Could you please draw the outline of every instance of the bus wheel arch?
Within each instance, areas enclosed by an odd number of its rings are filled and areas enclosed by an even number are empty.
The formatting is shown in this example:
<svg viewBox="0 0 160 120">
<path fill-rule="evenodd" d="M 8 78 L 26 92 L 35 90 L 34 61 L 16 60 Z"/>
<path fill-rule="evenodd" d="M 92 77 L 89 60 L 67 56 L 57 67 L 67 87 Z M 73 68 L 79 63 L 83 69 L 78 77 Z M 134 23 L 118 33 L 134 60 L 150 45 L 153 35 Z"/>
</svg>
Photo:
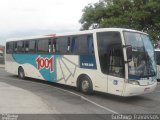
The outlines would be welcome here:
<svg viewBox="0 0 160 120">
<path fill-rule="evenodd" d="M 85 74 L 83 74 L 79 75 L 79 77 L 77 79 L 77 89 L 83 93 L 86 94 L 91 94 L 93 91 L 93 84 L 89 76 Z"/>
<path fill-rule="evenodd" d="M 20 79 L 24 79 L 25 78 L 25 74 L 24 70 L 22 66 L 19 66 L 18 69 L 18 76 Z"/>
</svg>

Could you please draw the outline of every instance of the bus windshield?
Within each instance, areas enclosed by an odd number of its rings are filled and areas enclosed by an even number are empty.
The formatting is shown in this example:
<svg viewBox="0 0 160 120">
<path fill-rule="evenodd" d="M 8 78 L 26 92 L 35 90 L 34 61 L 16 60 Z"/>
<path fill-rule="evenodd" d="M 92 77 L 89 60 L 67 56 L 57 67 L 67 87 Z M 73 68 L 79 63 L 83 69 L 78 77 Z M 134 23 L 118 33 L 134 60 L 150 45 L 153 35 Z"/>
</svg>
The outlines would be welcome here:
<svg viewBox="0 0 160 120">
<path fill-rule="evenodd" d="M 144 79 L 142 78 L 147 78 L 152 77 L 156 75 L 156 65 L 154 55 L 154 49 L 151 42 L 149 37 L 148 36 L 148 35 L 136 32 L 126 32 L 125 30 L 124 35 L 126 45 L 131 45 L 132 47 L 132 52 L 131 54 L 132 58 L 131 62 L 128 63 L 128 79 L 139 80 Z"/>
</svg>

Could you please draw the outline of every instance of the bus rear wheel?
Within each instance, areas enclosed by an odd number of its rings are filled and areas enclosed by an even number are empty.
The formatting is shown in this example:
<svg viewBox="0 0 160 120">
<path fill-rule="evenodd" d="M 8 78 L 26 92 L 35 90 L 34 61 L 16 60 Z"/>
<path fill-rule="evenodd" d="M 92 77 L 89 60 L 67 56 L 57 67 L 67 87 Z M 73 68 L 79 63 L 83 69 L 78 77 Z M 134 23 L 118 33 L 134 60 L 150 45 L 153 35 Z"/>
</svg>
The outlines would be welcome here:
<svg viewBox="0 0 160 120">
<path fill-rule="evenodd" d="M 92 83 L 91 80 L 85 77 L 81 80 L 81 87 L 80 85 L 81 91 L 82 93 L 87 94 L 91 94 L 93 91 Z"/>
<path fill-rule="evenodd" d="M 20 79 L 24 79 L 25 77 L 24 69 L 21 67 L 18 69 L 18 76 Z"/>
</svg>

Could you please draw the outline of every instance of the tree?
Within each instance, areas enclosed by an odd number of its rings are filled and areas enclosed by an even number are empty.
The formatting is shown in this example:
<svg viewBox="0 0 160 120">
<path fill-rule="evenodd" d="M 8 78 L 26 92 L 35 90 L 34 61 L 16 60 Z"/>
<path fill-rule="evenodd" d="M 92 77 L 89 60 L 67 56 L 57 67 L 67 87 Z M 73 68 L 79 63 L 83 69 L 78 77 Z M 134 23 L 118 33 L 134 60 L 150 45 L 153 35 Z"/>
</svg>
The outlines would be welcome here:
<svg viewBox="0 0 160 120">
<path fill-rule="evenodd" d="M 80 20 L 80 22 L 82 25 L 82 30 L 86 30 L 91 28 L 95 28 L 114 27 L 120 27 L 134 29 L 142 31 L 149 33 L 154 41 L 155 42 L 159 41 L 160 39 L 160 3 L 159 5 L 160 0 L 102 0 L 99 2 L 94 4 L 90 4 L 83 9 L 83 14 Z"/>
</svg>

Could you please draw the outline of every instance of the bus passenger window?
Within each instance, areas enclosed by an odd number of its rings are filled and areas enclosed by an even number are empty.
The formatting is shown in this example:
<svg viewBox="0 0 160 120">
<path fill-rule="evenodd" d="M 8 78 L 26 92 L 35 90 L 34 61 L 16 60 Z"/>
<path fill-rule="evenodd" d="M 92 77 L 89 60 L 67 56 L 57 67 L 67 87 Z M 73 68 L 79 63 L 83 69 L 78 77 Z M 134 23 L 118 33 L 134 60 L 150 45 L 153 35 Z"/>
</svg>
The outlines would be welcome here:
<svg viewBox="0 0 160 120">
<path fill-rule="evenodd" d="M 29 43 L 29 52 L 32 53 L 36 52 L 36 41 L 34 40 L 30 40 Z"/>
<path fill-rule="evenodd" d="M 49 40 L 43 39 L 42 40 L 38 40 L 37 46 L 38 48 L 37 47 L 37 52 L 42 53 L 48 53 L 49 52 L 48 43 L 49 45 Z"/>
<path fill-rule="evenodd" d="M 77 38 L 73 37 L 71 43 L 71 51 L 72 53 L 76 53 L 77 52 L 76 41 L 75 39 Z"/>
<path fill-rule="evenodd" d="M 12 53 L 13 51 L 14 46 L 13 42 L 11 42 L 7 43 L 6 47 L 7 45 L 6 52 L 8 53 Z"/>
<path fill-rule="evenodd" d="M 93 37 L 89 35 L 78 35 L 80 36 L 76 36 L 72 38 L 71 45 L 71 52 L 75 54 L 88 54 L 93 53 L 94 49 L 93 51 Z"/>
<path fill-rule="evenodd" d="M 53 39 L 53 53 L 57 52 L 56 51 L 56 39 Z"/>
<path fill-rule="evenodd" d="M 17 51 L 17 42 L 14 42 L 14 53 L 18 52 Z"/>
<path fill-rule="evenodd" d="M 52 51 L 52 49 L 51 46 L 52 48 L 51 43 L 51 39 L 49 39 L 48 46 L 48 52 L 51 53 Z"/>
<path fill-rule="evenodd" d="M 70 37 L 68 37 L 68 44 L 67 42 L 68 46 L 67 44 L 68 48 L 67 46 L 67 52 L 70 52 L 71 46 L 70 40 L 71 42 Z"/>
<path fill-rule="evenodd" d="M 81 35 L 83 36 L 78 36 L 77 42 L 78 46 L 77 44 L 78 48 L 78 53 L 81 54 L 87 54 L 88 52 L 87 40 L 87 36 L 85 35 Z"/>
<path fill-rule="evenodd" d="M 17 44 L 17 52 L 20 53 L 24 52 L 24 42 L 22 41 L 18 41 Z"/>
<path fill-rule="evenodd" d="M 93 54 L 94 52 L 93 39 L 93 37 L 91 36 L 87 36 L 87 39 L 88 51 L 89 54 Z"/>
<path fill-rule="evenodd" d="M 25 51 L 26 53 L 29 52 L 29 42 L 27 41 L 25 41 Z"/>
<path fill-rule="evenodd" d="M 63 53 L 61 54 L 67 53 L 68 42 L 68 38 L 66 37 L 59 37 L 58 39 L 57 37 L 56 44 L 56 49 L 58 53 Z"/>
</svg>

